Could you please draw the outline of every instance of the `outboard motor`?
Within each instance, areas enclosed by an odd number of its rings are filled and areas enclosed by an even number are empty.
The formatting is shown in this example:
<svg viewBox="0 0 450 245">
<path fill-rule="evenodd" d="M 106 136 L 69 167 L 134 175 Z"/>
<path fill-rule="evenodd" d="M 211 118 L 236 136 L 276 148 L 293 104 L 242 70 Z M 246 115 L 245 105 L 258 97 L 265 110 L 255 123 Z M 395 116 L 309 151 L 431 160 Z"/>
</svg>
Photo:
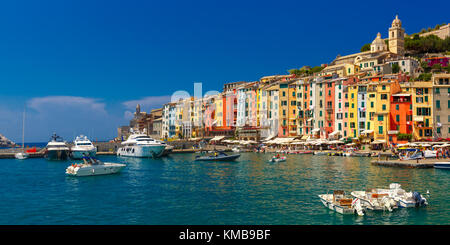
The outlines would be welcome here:
<svg viewBox="0 0 450 245">
<path fill-rule="evenodd" d="M 415 203 L 416 207 L 417 207 L 425 205 L 426 201 L 426 199 L 422 198 L 421 194 L 418 192 L 413 192 L 412 197 L 413 195 L 413 200 L 414 198 L 416 205 Z"/>
<path fill-rule="evenodd" d="M 353 199 L 352 206 L 356 211 L 359 216 L 363 216 L 364 214 L 364 210 L 361 205 L 360 201 L 358 198 L 354 200 Z"/>
</svg>

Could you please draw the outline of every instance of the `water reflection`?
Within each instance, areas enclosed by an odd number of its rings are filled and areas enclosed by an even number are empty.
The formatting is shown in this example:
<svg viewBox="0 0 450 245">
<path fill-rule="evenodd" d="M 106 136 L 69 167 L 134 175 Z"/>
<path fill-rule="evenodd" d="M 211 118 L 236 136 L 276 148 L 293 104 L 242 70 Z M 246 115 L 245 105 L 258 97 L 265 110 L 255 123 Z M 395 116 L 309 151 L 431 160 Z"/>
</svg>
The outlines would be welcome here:
<svg viewBox="0 0 450 245">
<path fill-rule="evenodd" d="M 2 194 L 0 200 L 4 205 L 0 206 L 0 220 L 5 224 L 272 224 L 348 224 L 352 225 L 383 224 L 450 224 L 449 172 L 435 169 L 404 169 L 375 166 L 370 164 L 370 158 L 329 156 L 297 155 L 288 155 L 287 162 L 269 163 L 272 154 L 242 153 L 240 158 L 234 162 L 195 162 L 195 154 L 174 154 L 169 158 L 152 159 L 144 158 L 118 158 L 114 156 L 98 156 L 102 161 L 119 162 L 127 165 L 120 174 L 79 178 L 65 176 L 64 171 L 71 162 L 49 162 L 44 159 L 29 159 L 26 164 L 18 164 L 12 159 L 4 159 L 0 174 L 3 182 L 0 186 Z M 423 194 L 430 190 L 429 206 L 424 208 L 400 209 L 391 212 L 369 212 L 363 217 L 337 214 L 323 206 L 317 195 L 336 189 L 348 191 L 379 187 L 387 188 L 391 182 L 400 183 L 405 190 L 419 191 Z M 95 213 L 92 209 L 93 204 L 97 207 Z"/>
</svg>

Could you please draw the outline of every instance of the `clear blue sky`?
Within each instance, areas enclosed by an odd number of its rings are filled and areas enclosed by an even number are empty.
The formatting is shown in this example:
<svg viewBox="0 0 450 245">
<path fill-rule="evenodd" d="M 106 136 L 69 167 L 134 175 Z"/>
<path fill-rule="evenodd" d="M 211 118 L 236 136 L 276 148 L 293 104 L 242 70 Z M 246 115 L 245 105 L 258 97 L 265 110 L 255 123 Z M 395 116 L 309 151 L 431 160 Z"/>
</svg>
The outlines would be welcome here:
<svg viewBox="0 0 450 245">
<path fill-rule="evenodd" d="M 164 102 L 175 90 L 185 90 L 193 92 L 193 82 L 202 82 L 204 91 L 221 90 L 223 83 L 238 81 L 254 81 L 265 75 L 286 74 L 288 69 L 331 62 L 339 54 L 343 55 L 358 52 L 361 46 L 372 41 L 379 31 L 385 39 L 389 25 L 398 13 L 407 34 L 448 21 L 449 1 L 341 1 L 337 2 L 311 1 L 178 1 L 16 1 L 0 3 L 0 133 L 16 141 L 21 141 L 22 110 L 27 109 L 26 141 L 47 141 L 53 130 L 70 141 L 77 134 L 85 133 L 100 140 L 109 139 L 116 136 L 116 126 L 128 123 L 129 114 L 134 110 L 132 103 L 139 101 L 143 104 L 143 110 L 148 111 Z"/>
</svg>

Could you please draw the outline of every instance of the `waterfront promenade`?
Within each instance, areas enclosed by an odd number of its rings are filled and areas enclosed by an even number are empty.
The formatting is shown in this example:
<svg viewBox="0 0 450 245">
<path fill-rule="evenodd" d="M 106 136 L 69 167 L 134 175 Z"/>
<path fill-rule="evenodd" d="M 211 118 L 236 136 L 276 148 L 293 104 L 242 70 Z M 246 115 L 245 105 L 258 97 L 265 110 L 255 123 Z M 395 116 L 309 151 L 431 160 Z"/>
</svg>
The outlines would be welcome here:
<svg viewBox="0 0 450 245">
<path fill-rule="evenodd" d="M 388 167 L 409 168 L 433 168 L 435 162 L 449 161 L 449 159 L 438 159 L 432 158 L 416 160 L 405 160 L 393 159 L 394 155 L 390 152 L 376 151 L 358 151 L 363 155 L 368 155 L 371 153 L 376 156 L 370 157 L 371 165 Z M 179 149 L 175 149 L 171 152 L 174 154 L 185 153 L 194 153 L 202 151 L 207 151 L 218 150 L 228 152 L 232 151 L 230 147 L 219 145 L 206 145 L 203 149 L 194 148 L 187 142 L 180 142 L 183 143 L 188 143 L 189 148 Z M 96 154 L 100 156 L 116 155 L 117 146 L 121 143 L 105 142 L 100 143 L 94 143 L 100 151 Z M 11 159 L 15 158 L 15 153 L 20 152 L 22 148 L 10 148 L 6 149 L 0 149 L 0 159 Z M 44 158 L 44 149 L 38 148 L 36 153 L 29 153 L 29 158 Z M 281 150 L 274 148 L 269 148 L 263 153 L 258 154 L 274 154 L 279 152 Z M 324 152 L 329 154 L 326 154 L 332 156 L 342 151 L 330 150 L 326 150 L 324 151 L 310 151 L 313 152 Z M 252 149 L 240 148 L 241 152 L 252 152 Z M 285 153 L 288 155 L 296 155 L 291 153 Z"/>
</svg>

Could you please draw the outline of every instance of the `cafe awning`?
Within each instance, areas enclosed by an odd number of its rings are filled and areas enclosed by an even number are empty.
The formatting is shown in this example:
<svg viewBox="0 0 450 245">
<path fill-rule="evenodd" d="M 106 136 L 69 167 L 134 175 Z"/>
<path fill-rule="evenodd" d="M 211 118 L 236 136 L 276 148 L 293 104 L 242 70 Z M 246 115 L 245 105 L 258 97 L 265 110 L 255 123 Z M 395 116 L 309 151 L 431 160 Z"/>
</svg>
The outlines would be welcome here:
<svg viewBox="0 0 450 245">
<path fill-rule="evenodd" d="M 214 138 L 209 141 L 219 141 L 225 138 L 225 136 L 215 136 Z"/>
<path fill-rule="evenodd" d="M 339 131 L 335 131 L 331 133 L 330 132 L 329 136 L 334 136 L 340 133 Z"/>
<path fill-rule="evenodd" d="M 387 142 L 384 140 L 376 140 L 370 143 L 371 144 L 383 144 Z"/>
<path fill-rule="evenodd" d="M 364 134 L 370 134 L 374 132 L 373 130 L 365 130 L 360 133 Z"/>
</svg>

